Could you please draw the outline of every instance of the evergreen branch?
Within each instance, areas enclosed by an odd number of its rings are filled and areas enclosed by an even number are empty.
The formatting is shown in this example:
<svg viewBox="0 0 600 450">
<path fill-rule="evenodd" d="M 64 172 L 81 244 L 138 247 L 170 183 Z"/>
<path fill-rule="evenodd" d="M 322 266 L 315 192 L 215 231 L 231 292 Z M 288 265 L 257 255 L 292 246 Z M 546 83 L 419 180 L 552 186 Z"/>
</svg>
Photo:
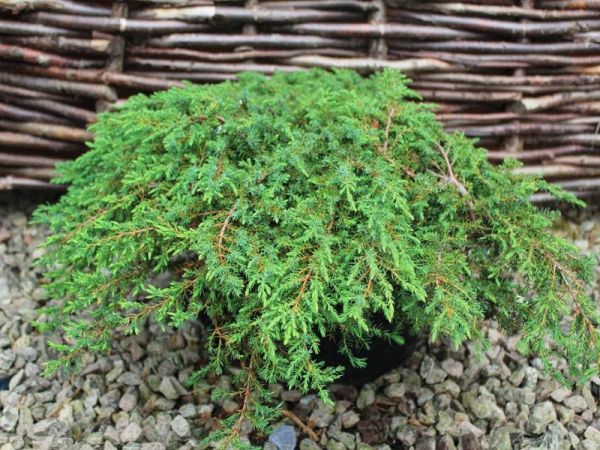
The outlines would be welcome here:
<svg viewBox="0 0 600 450">
<path fill-rule="evenodd" d="M 386 155 L 388 154 L 388 146 L 389 142 L 390 128 L 392 123 L 392 119 L 394 116 L 396 112 L 395 108 L 391 107 L 389 111 L 386 125 L 385 134 L 385 138 L 382 150 L 382 153 Z"/>
<path fill-rule="evenodd" d="M 246 374 L 247 378 L 244 389 L 244 395 L 241 408 L 238 413 L 238 418 L 232 428 L 227 439 L 220 448 L 222 450 L 228 450 L 231 443 L 239 437 L 241 427 L 249 412 L 249 408 L 252 397 L 252 388 L 254 375 L 253 368 L 254 357 L 253 354 L 250 358 L 249 364 L 246 370 Z"/>
<path fill-rule="evenodd" d="M 378 153 L 387 161 L 394 166 L 398 163 L 389 155 L 388 149 L 390 130 L 392 124 L 392 120 L 396 112 L 395 108 L 391 107 L 388 113 L 384 137 L 384 142 L 382 146 L 377 146 Z"/>
<path fill-rule="evenodd" d="M 579 298 L 584 289 L 581 282 L 571 270 L 563 266 L 554 255 L 544 251 L 545 256 L 551 263 L 554 269 L 559 271 L 567 289 L 573 302 L 573 309 L 575 316 L 581 318 L 592 341 L 592 345 L 596 343 L 598 331 L 596 325 L 591 321 L 589 317 L 584 311 Z M 572 289 L 571 283 L 575 284 L 576 290 Z"/>
<path fill-rule="evenodd" d="M 373 280 L 369 275 L 367 286 L 363 294 L 363 295 L 366 299 L 370 294 L 372 290 Z"/>
<path fill-rule="evenodd" d="M 308 285 L 312 277 L 312 270 L 310 269 L 309 268 L 305 276 L 300 280 L 301 284 L 301 285 L 300 289 L 294 301 L 293 310 L 296 312 L 298 312 L 301 301 L 301 300 Z"/>
<path fill-rule="evenodd" d="M 126 316 L 127 322 L 130 323 L 142 318 L 148 317 L 151 313 L 160 308 L 163 307 L 171 301 L 171 299 L 167 297 L 167 298 L 154 304 L 146 305 L 138 312 L 134 314 Z"/>
<path fill-rule="evenodd" d="M 225 238 L 225 234 L 230 223 L 232 216 L 236 209 L 236 205 L 234 205 L 228 212 L 226 217 L 222 225 L 218 236 L 218 240 L 217 247 L 219 259 L 222 265 L 225 261 L 223 242 Z"/>
<path fill-rule="evenodd" d="M 221 329 L 220 326 L 213 322 L 213 335 L 215 335 L 216 334 L 219 340 L 227 345 L 228 345 L 230 340 L 229 337 L 224 334 Z"/>
<path fill-rule="evenodd" d="M 102 215 L 111 210 L 107 208 L 103 208 L 96 213 L 89 217 L 84 221 L 76 225 L 75 228 L 66 234 L 61 241 L 61 244 L 65 244 L 71 240 L 77 232 L 84 228 L 88 226 L 92 223 Z M 115 207 L 111 209 L 115 209 Z"/>
<path fill-rule="evenodd" d="M 157 229 L 153 227 L 145 227 L 137 229 L 128 231 L 116 233 L 118 234 L 108 236 L 100 239 L 96 242 L 89 246 L 98 246 L 106 243 L 113 240 L 117 240 L 129 236 L 136 236 L 150 231 L 154 231 Z"/>
<path fill-rule="evenodd" d="M 452 184 L 458 191 L 461 195 L 467 199 L 467 203 L 470 211 L 471 219 L 474 220 L 474 206 L 470 198 L 469 192 L 463 183 L 459 181 L 455 174 L 447 152 L 442 145 L 436 142 L 436 146 L 442 155 L 447 169 L 447 175 L 433 173 L 440 178 L 446 182 Z"/>
<path fill-rule="evenodd" d="M 300 280 L 301 286 L 299 292 L 295 298 L 294 303 L 292 309 L 294 312 L 298 312 L 302 298 L 313 276 L 313 271 L 310 267 L 303 270 L 307 272 Z M 326 230 L 327 234 L 331 233 L 335 224 L 335 215 L 333 215 L 327 225 Z M 311 260 L 313 257 L 313 255 L 307 255 L 301 258 L 303 260 Z"/>
<path fill-rule="evenodd" d="M 112 279 L 106 283 L 97 286 L 94 290 L 95 293 L 101 293 L 118 284 L 131 279 L 135 278 L 141 274 L 147 272 L 148 269 L 145 265 L 134 270 L 125 273 L 117 277 Z"/>
</svg>

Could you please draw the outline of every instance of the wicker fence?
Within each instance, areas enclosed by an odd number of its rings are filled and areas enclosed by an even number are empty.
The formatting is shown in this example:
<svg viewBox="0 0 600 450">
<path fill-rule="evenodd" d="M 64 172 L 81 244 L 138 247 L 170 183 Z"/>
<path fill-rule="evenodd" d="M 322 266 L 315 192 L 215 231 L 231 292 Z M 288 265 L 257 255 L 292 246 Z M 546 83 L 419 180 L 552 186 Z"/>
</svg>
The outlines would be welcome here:
<svg viewBox="0 0 600 450">
<path fill-rule="evenodd" d="M 253 70 L 268 73 L 299 70 L 310 66 L 354 68 L 365 73 L 385 66 L 405 71 L 425 99 L 439 104 L 438 116 L 449 130 L 460 130 L 479 139 L 493 161 L 515 156 L 526 164 L 520 171 L 540 173 L 584 197 L 600 190 L 600 0 L 470 0 L 465 2 L 384 0 L 306 0 L 272 1 L 149 0 L 130 2 L 89 2 L 65 0 L 0 0 L 0 188 L 31 186 L 47 187 L 55 162 L 75 157 L 85 150 L 84 141 L 91 139 L 85 128 L 99 112 L 139 91 L 152 91 L 180 85 L 182 80 L 210 82 L 233 79 L 238 71 Z"/>
</svg>

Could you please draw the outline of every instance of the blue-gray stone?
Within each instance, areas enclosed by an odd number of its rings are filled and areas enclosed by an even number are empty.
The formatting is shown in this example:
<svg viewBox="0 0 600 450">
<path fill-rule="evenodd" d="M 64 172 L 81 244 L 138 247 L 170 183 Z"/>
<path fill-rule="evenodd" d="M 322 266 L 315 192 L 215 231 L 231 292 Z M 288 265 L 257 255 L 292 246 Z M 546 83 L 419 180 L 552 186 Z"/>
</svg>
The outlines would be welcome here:
<svg viewBox="0 0 600 450">
<path fill-rule="evenodd" d="M 283 425 L 278 428 L 270 435 L 268 440 L 278 448 L 278 450 L 294 450 L 296 446 L 296 435 L 294 427 L 287 425 Z"/>
</svg>

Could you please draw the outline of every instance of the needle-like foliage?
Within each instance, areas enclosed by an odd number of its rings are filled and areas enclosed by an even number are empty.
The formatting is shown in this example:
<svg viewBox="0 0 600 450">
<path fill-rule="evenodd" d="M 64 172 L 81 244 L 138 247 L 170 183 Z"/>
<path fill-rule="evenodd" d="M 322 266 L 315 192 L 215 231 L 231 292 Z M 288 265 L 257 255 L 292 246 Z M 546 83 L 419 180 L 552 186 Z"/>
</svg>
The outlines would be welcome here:
<svg viewBox="0 0 600 450">
<path fill-rule="evenodd" d="M 521 350 L 549 361 L 557 355 L 568 359 L 570 370 L 563 376 L 576 382 L 597 373 L 599 354 L 596 307 L 584 291 L 592 273 L 590 260 L 580 258 L 572 245 L 549 232 L 554 216 L 531 205 L 529 197 L 542 189 L 575 203 L 574 199 L 536 178 L 514 176 L 509 165 L 492 167 L 484 152 L 461 134 L 446 135 L 427 105 L 422 104 L 399 72 L 385 71 L 364 79 L 351 71 L 309 71 L 268 77 L 244 73 L 238 82 L 173 89 L 148 96 L 136 95 L 117 111 L 104 113 L 91 128 L 96 137 L 88 153 L 60 167 L 60 182 L 71 186 L 58 203 L 38 209 L 35 221 L 48 225 L 52 233 L 42 262 L 47 269 L 49 302 L 44 328 L 61 330 L 69 344 L 55 345 L 65 356 L 49 365 L 49 371 L 76 361 L 83 351 L 109 351 L 115 329 L 135 334 L 148 318 L 175 327 L 203 315 L 213 330 L 206 344 L 211 362 L 197 377 L 238 364 L 241 408 L 216 434 L 223 444 L 235 443 L 244 420 L 253 420 L 258 429 L 265 428 L 274 412 L 265 403 L 267 383 L 281 382 L 301 391 L 315 390 L 326 399 L 326 385 L 340 376 L 341 368 L 325 366 L 318 358 L 320 344 L 325 337 L 335 336 L 342 352 L 358 365 L 365 363 L 351 353 L 377 335 L 402 343 L 401 333 L 427 331 L 435 339 L 445 337 L 455 343 L 480 338 L 482 320 L 492 317 L 508 331 L 522 331 Z M 156 278 L 169 272 L 170 285 L 158 284 Z M 565 325 L 563 317 L 574 317 Z"/>
</svg>

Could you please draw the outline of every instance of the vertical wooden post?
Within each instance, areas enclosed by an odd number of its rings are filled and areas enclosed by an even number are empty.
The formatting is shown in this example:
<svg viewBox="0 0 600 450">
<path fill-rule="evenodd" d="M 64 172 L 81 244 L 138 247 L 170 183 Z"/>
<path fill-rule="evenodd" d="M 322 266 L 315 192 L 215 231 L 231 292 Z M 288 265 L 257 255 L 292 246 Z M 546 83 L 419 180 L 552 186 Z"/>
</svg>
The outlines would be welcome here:
<svg viewBox="0 0 600 450">
<path fill-rule="evenodd" d="M 257 29 L 256 24 L 253 23 L 243 24 L 243 33 L 246 34 L 250 35 L 254 35 L 257 33 Z M 245 8 L 249 10 L 252 10 L 258 6 L 258 0 L 246 0 L 245 3 Z"/>
<path fill-rule="evenodd" d="M 105 69 L 106 71 L 113 72 L 122 72 L 123 70 L 125 47 L 125 38 L 122 33 L 118 33 L 111 36 L 110 52 Z M 112 3 L 112 18 L 126 19 L 128 15 L 128 3 L 121 1 Z M 105 111 L 110 108 L 111 103 L 104 100 L 100 100 L 96 102 L 96 109 L 98 112 Z"/>
<path fill-rule="evenodd" d="M 388 50 L 384 35 L 374 39 L 370 42 L 369 53 L 370 57 L 378 59 L 387 59 Z M 375 6 L 375 10 L 370 14 L 369 23 L 383 25 L 386 21 L 386 9 L 384 0 L 372 0 L 373 5 Z"/>
<path fill-rule="evenodd" d="M 503 139 L 502 146 L 505 151 L 514 152 L 519 152 L 523 150 L 524 145 L 521 136 L 517 135 L 513 135 L 507 137 Z M 517 106 L 518 102 L 514 102 L 506 109 L 510 112 L 516 112 L 517 114 L 521 114 L 521 109 Z M 521 0 L 521 7 L 526 8 L 534 8 L 533 0 Z M 513 73 L 514 76 L 523 76 L 527 73 L 524 68 L 516 68 Z M 530 41 L 528 38 L 523 38 L 518 41 L 525 43 Z M 524 19 L 522 22 L 526 22 Z"/>
<path fill-rule="evenodd" d="M 257 35 L 257 27 L 255 23 L 248 23 L 244 24 L 242 30 L 245 35 Z M 245 0 L 245 9 L 252 10 L 258 6 L 258 0 Z M 254 50 L 252 46 L 248 46 L 242 49 Z M 252 59 L 248 59 L 247 62 L 252 63 L 255 61 Z"/>
</svg>

